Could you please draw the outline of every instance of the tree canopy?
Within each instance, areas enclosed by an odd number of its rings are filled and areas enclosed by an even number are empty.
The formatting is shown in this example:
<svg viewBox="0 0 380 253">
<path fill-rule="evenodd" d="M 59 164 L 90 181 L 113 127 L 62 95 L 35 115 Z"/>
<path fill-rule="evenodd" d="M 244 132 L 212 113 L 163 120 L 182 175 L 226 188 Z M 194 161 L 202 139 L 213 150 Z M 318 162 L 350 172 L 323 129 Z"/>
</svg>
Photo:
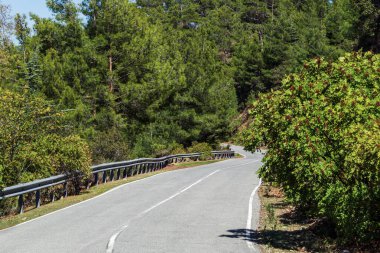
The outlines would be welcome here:
<svg viewBox="0 0 380 253">
<path fill-rule="evenodd" d="M 27 24 L 27 16 L 18 14 L 11 23 L 8 6 L 0 5 L 0 81 L 1 93 L 8 92 L 32 99 L 43 99 L 57 112 L 64 111 L 66 131 L 80 137 L 89 144 L 94 163 L 144 156 L 154 156 L 172 152 L 180 147 L 188 148 L 194 142 L 207 142 L 213 145 L 231 136 L 233 118 L 260 93 L 279 87 L 282 77 L 303 66 L 303 60 L 317 56 L 335 60 L 345 52 L 360 48 L 364 50 L 378 50 L 378 28 L 379 7 L 377 1 L 330 0 L 247 0 L 229 1 L 209 0 L 205 1 L 139 0 L 134 3 L 127 0 L 83 0 L 79 6 L 71 0 L 46 0 L 47 5 L 53 14 L 53 18 L 43 18 L 31 13 L 33 25 Z M 10 30 L 18 43 L 12 42 Z"/>
<path fill-rule="evenodd" d="M 380 179 L 380 75 L 380 54 L 369 53 L 350 53 L 333 63 L 321 58 L 306 63 L 300 73 L 289 75 L 283 79 L 280 89 L 261 96 L 253 105 L 251 113 L 255 117 L 249 128 L 244 132 L 243 137 L 247 149 L 252 150 L 261 145 L 267 145 L 269 150 L 264 159 L 264 165 L 258 173 L 265 180 L 276 183 L 283 188 L 288 198 L 298 206 L 314 214 L 330 218 L 337 226 L 339 235 L 343 238 L 357 241 L 378 239 L 380 228 L 380 193 L 379 189 Z"/>
</svg>

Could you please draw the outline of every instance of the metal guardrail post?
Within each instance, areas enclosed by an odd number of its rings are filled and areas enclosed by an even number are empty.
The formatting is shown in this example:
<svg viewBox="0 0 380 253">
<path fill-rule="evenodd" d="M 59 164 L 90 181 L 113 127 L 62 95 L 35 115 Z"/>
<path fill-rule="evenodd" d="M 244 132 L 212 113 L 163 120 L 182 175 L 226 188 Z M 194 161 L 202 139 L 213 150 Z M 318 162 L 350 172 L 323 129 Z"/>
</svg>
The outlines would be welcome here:
<svg viewBox="0 0 380 253">
<path fill-rule="evenodd" d="M 141 171 L 139 166 L 137 165 L 139 164 L 133 166 L 133 167 L 135 170 L 135 174 L 137 175 L 141 174 Z"/>
<path fill-rule="evenodd" d="M 50 202 L 54 202 L 55 200 L 55 195 L 53 190 L 50 194 Z"/>
<path fill-rule="evenodd" d="M 103 171 L 103 175 L 102 182 L 103 184 L 107 182 L 107 172 L 105 171 Z"/>
<path fill-rule="evenodd" d="M 121 174 L 121 168 L 118 168 L 117 171 L 117 175 L 116 180 L 120 180 Z"/>
<path fill-rule="evenodd" d="M 133 176 L 138 175 L 138 170 L 137 166 L 133 166 Z"/>
<path fill-rule="evenodd" d="M 18 203 L 18 210 L 19 214 L 22 214 L 24 211 L 24 205 L 23 194 L 21 194 L 20 196 L 19 194 Z"/>
<path fill-rule="evenodd" d="M 114 171 L 115 170 L 111 169 L 110 174 L 110 180 L 111 182 L 114 181 Z"/>
<path fill-rule="evenodd" d="M 66 181 L 63 185 L 63 196 L 65 199 L 68 195 L 67 183 Z"/>
<path fill-rule="evenodd" d="M 143 173 L 144 175 L 147 171 L 147 164 L 143 164 L 141 165 L 142 167 Z"/>
<path fill-rule="evenodd" d="M 38 208 L 40 207 L 41 203 L 41 190 L 37 190 L 36 192 L 35 207 Z"/>
<path fill-rule="evenodd" d="M 127 178 L 127 168 L 126 166 L 123 170 L 123 174 L 122 178 L 125 179 Z"/>
<path fill-rule="evenodd" d="M 95 173 L 94 174 L 94 185 L 97 186 L 98 185 L 99 177 L 99 173 L 97 172 Z"/>
</svg>

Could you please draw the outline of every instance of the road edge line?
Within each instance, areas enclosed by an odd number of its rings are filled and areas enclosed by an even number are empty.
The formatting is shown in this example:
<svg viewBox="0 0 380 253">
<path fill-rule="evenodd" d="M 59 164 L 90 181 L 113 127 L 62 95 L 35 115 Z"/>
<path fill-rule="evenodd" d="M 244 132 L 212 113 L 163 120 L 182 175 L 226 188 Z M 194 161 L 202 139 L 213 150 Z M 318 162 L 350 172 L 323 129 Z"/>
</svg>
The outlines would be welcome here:
<svg viewBox="0 0 380 253">
<path fill-rule="evenodd" d="M 253 212 L 252 207 L 253 203 L 253 199 L 255 195 L 262 183 L 262 179 L 260 177 L 259 183 L 254 189 L 251 194 L 249 201 L 248 213 L 246 229 L 246 242 L 249 249 L 254 251 L 255 252 L 260 253 L 260 250 L 258 250 L 254 243 L 251 241 L 251 237 L 252 237 L 250 232 L 252 228 L 252 220 Z"/>
<path fill-rule="evenodd" d="M 143 181 L 161 175 L 174 172 L 181 171 L 179 170 L 174 170 L 172 171 L 168 171 L 140 179 L 131 182 L 127 182 L 124 184 L 118 186 L 91 198 L 85 200 L 66 207 L 54 211 L 40 216 L 24 222 L 17 224 L 13 226 L 2 229 L 0 229 L 0 233 L 17 227 L 40 219 L 67 209 L 78 206 L 85 203 L 101 197 L 112 192 L 129 185 Z M 203 165 L 185 168 L 183 169 L 192 169 L 203 166 L 207 166 L 210 164 L 205 164 L 207 165 Z M 226 160 L 224 160 L 219 162 L 213 163 L 211 164 L 216 164 L 221 163 L 232 160 L 230 159 Z"/>
</svg>

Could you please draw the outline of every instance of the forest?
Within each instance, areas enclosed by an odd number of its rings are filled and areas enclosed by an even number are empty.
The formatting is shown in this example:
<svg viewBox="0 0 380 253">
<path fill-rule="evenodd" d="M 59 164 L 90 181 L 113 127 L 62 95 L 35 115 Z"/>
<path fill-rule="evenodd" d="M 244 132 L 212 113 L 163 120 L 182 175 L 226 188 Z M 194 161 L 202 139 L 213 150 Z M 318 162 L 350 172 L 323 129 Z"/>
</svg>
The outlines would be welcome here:
<svg viewBox="0 0 380 253">
<path fill-rule="evenodd" d="M 310 60 L 317 57 L 325 62 L 336 62 L 348 52 L 380 52 L 380 2 L 375 0 L 139 0 L 132 2 L 125 0 L 84 0 L 79 5 L 70 0 L 47 0 L 46 3 L 54 18 L 43 18 L 30 12 L 29 18 L 25 14 L 10 15 L 10 7 L 0 3 L 0 188 L 60 173 L 65 173 L 81 168 L 85 173 L 91 164 L 141 157 L 155 157 L 167 154 L 186 152 L 187 147 L 196 152 L 208 145 L 216 148 L 219 142 L 229 140 L 239 127 L 238 115 L 246 108 L 251 108 L 253 101 L 264 106 L 254 112 L 264 115 L 273 110 L 283 110 L 280 105 L 272 110 L 262 95 L 283 91 L 282 82 L 291 82 L 286 77 L 307 68 Z M 245 134 L 247 148 L 263 144 L 281 134 L 277 132 L 269 137 L 266 131 L 263 138 Z M 296 193 L 288 192 L 297 202 L 302 189 Z M 258 120 L 257 129 L 268 127 Z M 313 198 L 313 193 L 303 196 Z M 376 118 L 380 114 L 371 112 Z M 372 224 L 370 229 L 379 228 Z"/>
</svg>

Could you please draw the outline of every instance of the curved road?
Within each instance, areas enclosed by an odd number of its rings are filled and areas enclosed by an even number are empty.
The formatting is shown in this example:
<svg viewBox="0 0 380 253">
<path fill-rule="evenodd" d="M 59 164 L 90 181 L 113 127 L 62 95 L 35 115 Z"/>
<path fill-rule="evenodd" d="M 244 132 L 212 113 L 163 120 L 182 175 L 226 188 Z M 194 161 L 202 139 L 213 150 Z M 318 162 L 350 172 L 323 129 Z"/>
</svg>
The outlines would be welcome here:
<svg viewBox="0 0 380 253">
<path fill-rule="evenodd" d="M 89 252 L 93 253 L 97 252 L 170 253 L 214 253 L 260 252 L 248 239 L 250 235 L 250 225 L 254 230 L 257 226 L 260 204 L 256 192 L 259 182 L 256 172 L 261 165 L 262 155 L 244 152 L 241 147 L 232 146 L 233 150 L 245 155 L 245 159 L 234 159 L 203 166 L 169 172 L 124 185 L 95 198 L 17 226 L 0 231 L 0 252 Z"/>
</svg>

